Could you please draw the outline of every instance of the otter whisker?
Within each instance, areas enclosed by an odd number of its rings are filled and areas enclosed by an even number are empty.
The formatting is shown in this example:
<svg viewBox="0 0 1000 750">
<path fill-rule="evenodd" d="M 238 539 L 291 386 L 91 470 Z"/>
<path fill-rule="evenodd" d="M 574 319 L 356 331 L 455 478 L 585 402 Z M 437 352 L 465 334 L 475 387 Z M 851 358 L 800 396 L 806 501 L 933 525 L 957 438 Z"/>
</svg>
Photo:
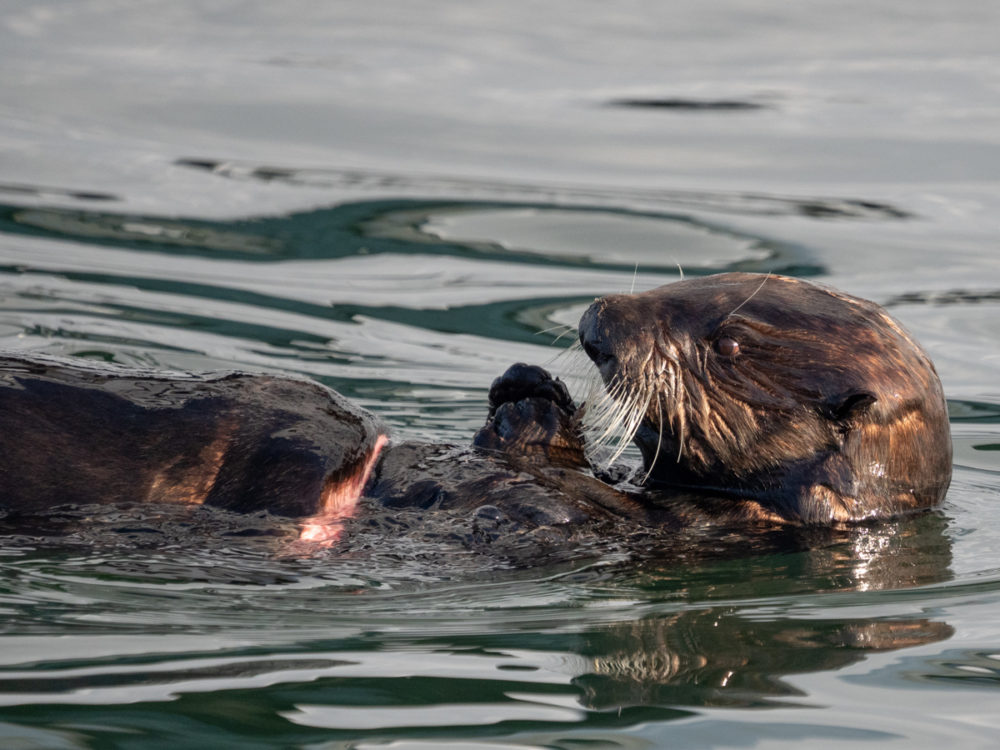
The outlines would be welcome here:
<svg viewBox="0 0 1000 750">
<path fill-rule="evenodd" d="M 764 277 L 759 286 L 744 300 L 726 316 L 726 319 L 733 316 L 736 312 L 748 302 L 762 290 L 765 284 L 772 275 L 769 271 Z"/>
<path fill-rule="evenodd" d="M 604 443 L 622 427 L 635 407 L 637 394 L 625 402 L 621 402 L 613 397 L 601 401 L 602 412 L 599 416 L 595 427 L 602 430 L 596 439 L 596 443 Z"/>
<path fill-rule="evenodd" d="M 662 402 L 660 398 L 656 398 L 657 410 L 658 439 L 656 448 L 652 459 L 649 463 L 649 467 L 641 483 L 644 485 L 648 480 L 659 457 L 662 445 L 663 435 Z"/>
<path fill-rule="evenodd" d="M 534 332 L 534 335 L 542 335 L 557 330 L 561 329 L 565 329 L 561 335 L 565 335 L 565 333 L 571 330 L 576 330 L 575 327 L 563 323 L 559 323 L 551 327 Z"/>
<path fill-rule="evenodd" d="M 572 344 L 565 348 L 558 349 L 553 355 L 543 362 L 544 367 L 564 373 L 570 379 L 579 379 L 589 388 L 595 375 L 589 358 L 583 350 L 582 345 L 577 339 Z"/>
<path fill-rule="evenodd" d="M 617 460 L 624 453 L 638 429 L 647 409 L 653 393 L 647 393 L 643 404 L 638 404 L 633 401 L 630 405 L 632 408 L 632 412 L 629 416 L 628 421 L 623 427 L 623 433 L 620 439 L 619 445 L 608 460 L 610 464 Z"/>
<path fill-rule="evenodd" d="M 595 431 L 600 430 L 604 431 L 595 439 L 599 441 L 605 437 L 609 430 L 613 430 L 613 426 L 617 419 L 618 404 L 608 397 L 606 393 L 598 393 L 592 390 L 587 402 L 587 411 L 584 417 L 588 428 Z"/>
<path fill-rule="evenodd" d="M 676 383 L 680 390 L 674 392 L 673 404 L 675 412 L 675 417 L 674 422 L 676 426 L 675 431 L 678 438 L 678 444 L 677 463 L 681 462 L 683 455 L 686 439 L 687 413 L 690 408 L 690 398 L 689 389 L 682 386 L 683 381 L 681 377 L 675 373 L 676 379 Z"/>
<path fill-rule="evenodd" d="M 571 333 L 575 333 L 576 329 L 572 327 L 567 326 L 565 330 L 553 339 L 550 345 L 553 345 L 559 342 L 562 338 Z M 554 327 L 538 333 L 543 333 L 555 330 L 555 327 Z"/>
<path fill-rule="evenodd" d="M 582 345 L 579 340 L 575 340 L 567 347 L 556 352 L 546 363 L 550 364 L 563 357 L 567 358 L 569 362 L 566 369 L 571 369 L 575 372 L 583 373 L 588 379 L 591 373 L 590 366 L 590 361 L 583 350 Z M 557 337 L 553 343 L 559 339 Z M 550 331 L 555 329 L 546 329 Z"/>
<path fill-rule="evenodd" d="M 593 448 L 608 444 L 614 440 L 617 444 L 609 459 L 604 459 L 609 463 L 616 460 L 624 453 L 635 434 L 645 415 L 653 394 L 652 389 L 631 390 L 624 380 L 619 380 L 608 389 L 604 389 L 601 393 L 592 395 L 588 403 L 589 409 L 585 419 L 588 428 L 597 434 L 590 442 Z"/>
</svg>

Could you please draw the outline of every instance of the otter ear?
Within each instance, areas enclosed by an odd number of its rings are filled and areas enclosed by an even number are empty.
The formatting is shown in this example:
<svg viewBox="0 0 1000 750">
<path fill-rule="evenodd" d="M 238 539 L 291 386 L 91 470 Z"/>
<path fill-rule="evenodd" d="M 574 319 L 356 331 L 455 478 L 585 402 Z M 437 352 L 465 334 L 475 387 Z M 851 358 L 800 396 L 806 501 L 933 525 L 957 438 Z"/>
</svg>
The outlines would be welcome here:
<svg viewBox="0 0 1000 750">
<path fill-rule="evenodd" d="M 832 421 L 845 422 L 855 417 L 863 415 L 877 400 L 875 395 L 867 391 L 852 391 L 829 399 L 821 406 L 821 413 Z"/>
</svg>

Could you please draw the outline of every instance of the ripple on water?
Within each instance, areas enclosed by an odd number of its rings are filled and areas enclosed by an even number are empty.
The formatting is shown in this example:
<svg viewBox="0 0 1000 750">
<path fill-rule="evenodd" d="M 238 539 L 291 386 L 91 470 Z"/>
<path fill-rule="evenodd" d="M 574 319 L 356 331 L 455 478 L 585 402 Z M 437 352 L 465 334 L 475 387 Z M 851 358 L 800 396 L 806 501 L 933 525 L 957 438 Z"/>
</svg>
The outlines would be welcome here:
<svg viewBox="0 0 1000 750">
<path fill-rule="evenodd" d="M 449 733 L 520 727 L 558 738 L 541 746 L 567 746 L 559 728 L 601 725 L 620 747 L 627 731 L 714 710 L 801 705 L 803 676 L 851 669 L 881 652 L 932 645 L 955 637 L 950 613 L 968 601 L 996 599 L 995 534 L 980 522 L 993 512 L 997 409 L 980 390 L 951 402 L 959 472 L 949 508 L 849 533 L 768 540 L 634 537 L 577 540 L 562 557 L 527 537 L 490 551 L 464 545 L 465 517 L 417 534 L 398 516 L 355 527 L 343 550 L 300 559 L 283 558 L 275 519 L 191 518 L 108 518 L 104 533 L 90 516 L 88 529 L 55 542 L 40 529 L 11 538 L 0 563 L 0 603 L 8 633 L 0 666 L 0 702 L 7 717 L 30 725 L 56 705 L 62 725 L 84 733 L 83 746 L 110 726 L 137 738 L 214 736 L 235 746 L 269 736 L 300 745 L 345 741 L 403 745 L 419 730 L 446 747 Z M 877 203 L 702 193 L 619 195 L 514 191 L 504 186 L 432 185 L 422 199 L 364 200 L 283 216 L 217 222 L 47 209 L 0 211 L 0 344 L 128 363 L 196 370 L 236 366 L 308 373 L 372 406 L 408 437 L 465 442 L 483 417 L 484 389 L 511 360 L 546 362 L 554 351 L 537 332 L 556 326 L 572 329 L 587 300 L 597 294 L 647 288 L 677 279 L 676 263 L 693 274 L 738 268 L 812 274 L 823 271 L 810 249 L 691 217 L 684 207 L 730 214 L 889 221 L 905 216 Z M 931 341 L 938 332 L 957 374 L 969 362 L 970 350 L 949 350 L 954 329 L 971 322 L 979 348 L 993 334 L 979 311 L 996 300 L 987 294 L 894 302 L 909 311 L 926 309 Z M 996 682 L 989 657 L 958 650 L 933 673 Z M 277 181 L 341 179 L 329 173 L 211 167 L 219 176 Z"/>
<path fill-rule="evenodd" d="M 363 401 L 375 397 L 388 418 L 414 435 L 440 434 L 463 440 L 482 414 L 449 416 L 437 407 L 482 401 L 483 389 L 512 361 L 550 362 L 561 349 L 549 346 L 563 333 L 573 330 L 583 303 L 598 294 L 659 285 L 677 278 L 676 262 L 700 272 L 759 264 L 805 264 L 803 250 L 694 220 L 679 214 L 629 212 L 609 206 L 373 199 L 277 217 L 215 221 L 136 216 L 99 211 L 6 208 L 0 212 L 0 346 L 170 369 L 206 370 L 239 367 L 305 373 Z M 615 259 L 597 262 L 601 246 L 635 249 Z M 581 230 L 561 243 L 558 237 L 578 224 Z"/>
<path fill-rule="evenodd" d="M 600 209 L 575 209 L 547 206 L 456 205 L 428 209 L 390 212 L 364 226 L 372 236 L 392 237 L 423 244 L 443 241 L 495 255 L 499 252 L 536 255 L 565 263 L 584 263 L 591 267 L 634 266 L 645 270 L 706 269 L 718 270 L 776 258 L 778 251 L 763 240 L 699 223 L 682 216 L 658 215 Z"/>
</svg>

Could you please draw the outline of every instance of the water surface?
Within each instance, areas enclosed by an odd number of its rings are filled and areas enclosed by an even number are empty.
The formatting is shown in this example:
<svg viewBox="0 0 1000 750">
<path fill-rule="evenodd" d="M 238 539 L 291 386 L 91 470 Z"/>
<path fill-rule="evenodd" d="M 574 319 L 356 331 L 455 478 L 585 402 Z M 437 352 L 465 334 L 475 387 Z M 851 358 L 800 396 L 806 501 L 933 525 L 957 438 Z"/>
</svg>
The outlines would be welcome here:
<svg viewBox="0 0 1000 750">
<path fill-rule="evenodd" d="M 7 8 L 0 30 L 0 347 L 184 371 L 239 368 L 305 374 L 336 388 L 384 417 L 398 438 L 466 443 L 484 417 L 488 383 L 512 361 L 548 363 L 580 394 L 581 373 L 566 366 L 560 334 L 597 294 L 650 288 L 689 275 L 736 269 L 802 275 L 884 303 L 925 345 L 940 370 L 951 410 L 957 468 L 948 500 L 934 513 L 839 534 L 807 533 L 751 540 L 721 537 L 696 549 L 601 543 L 530 566 L 377 524 L 355 527 L 349 554 L 276 557 L 271 519 L 231 519 L 210 513 L 101 519 L 115 534 L 20 528 L 0 550 L 0 745 L 33 748 L 547 748 L 992 746 L 996 735 L 1000 655 L 1000 538 L 992 511 L 1000 496 L 1000 198 L 999 13 L 984 3 L 669 3 L 344 4 L 192 2 L 125 4 L 93 0 Z"/>
</svg>

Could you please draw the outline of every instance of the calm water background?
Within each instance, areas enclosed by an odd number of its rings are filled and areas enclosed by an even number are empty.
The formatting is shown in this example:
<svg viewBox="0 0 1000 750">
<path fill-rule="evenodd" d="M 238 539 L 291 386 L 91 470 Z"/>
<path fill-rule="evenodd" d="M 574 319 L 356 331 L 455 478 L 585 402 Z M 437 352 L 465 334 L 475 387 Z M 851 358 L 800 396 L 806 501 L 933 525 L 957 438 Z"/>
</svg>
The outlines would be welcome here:
<svg viewBox="0 0 1000 750">
<path fill-rule="evenodd" d="M 453 546 L 396 542 L 346 557 L 279 559 L 252 538 L 204 534 L 205 543 L 133 529 L 114 544 L 20 535 L 0 549 L 0 746 L 23 748 L 545 748 L 994 746 L 1000 727 L 1000 388 L 1000 9 L 980 0 L 883 2 L 416 2 L 344 3 L 43 1 L 4 4 L 0 25 L 0 347 L 175 369 L 249 368 L 304 373 L 339 389 L 384 416 L 400 438 L 466 442 L 483 417 L 488 382 L 513 360 L 549 363 L 561 347 L 545 329 L 571 324 L 596 294 L 652 287 L 688 275 L 735 268 L 806 275 L 884 303 L 923 341 L 938 365 L 952 409 L 957 470 L 948 500 L 939 513 L 780 548 L 633 557 L 610 547 L 521 571 Z M 581 377 L 552 365 L 576 388 Z"/>
</svg>

